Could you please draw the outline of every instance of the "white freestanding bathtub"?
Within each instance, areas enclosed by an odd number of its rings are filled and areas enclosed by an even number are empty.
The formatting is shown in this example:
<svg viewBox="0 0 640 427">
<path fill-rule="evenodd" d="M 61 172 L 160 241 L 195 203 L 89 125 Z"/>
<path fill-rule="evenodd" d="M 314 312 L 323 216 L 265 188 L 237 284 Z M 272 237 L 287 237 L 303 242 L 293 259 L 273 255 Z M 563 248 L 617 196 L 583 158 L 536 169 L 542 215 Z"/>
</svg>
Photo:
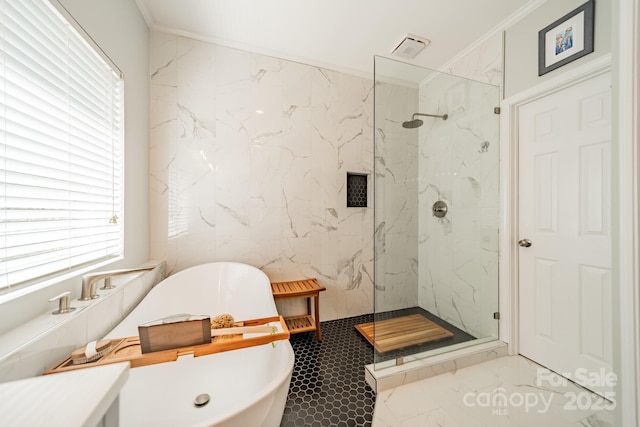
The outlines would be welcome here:
<svg viewBox="0 0 640 427">
<path fill-rule="evenodd" d="M 130 369 L 128 380 L 120 394 L 120 425 L 124 427 L 159 426 L 236 426 L 240 427 L 279 426 L 283 414 L 294 363 L 293 349 L 287 339 L 268 344 L 198 357 L 180 356 L 177 361 Z M 141 302 L 107 337 L 112 338 L 136 336 L 140 324 L 178 313 L 216 315 L 229 312 L 237 321 L 268 317 L 277 315 L 268 277 L 261 270 L 240 263 L 218 262 L 191 267 L 167 278 L 155 286 Z M 209 404 L 201 407 L 194 406 L 194 399 L 203 392 L 210 396 Z"/>
</svg>

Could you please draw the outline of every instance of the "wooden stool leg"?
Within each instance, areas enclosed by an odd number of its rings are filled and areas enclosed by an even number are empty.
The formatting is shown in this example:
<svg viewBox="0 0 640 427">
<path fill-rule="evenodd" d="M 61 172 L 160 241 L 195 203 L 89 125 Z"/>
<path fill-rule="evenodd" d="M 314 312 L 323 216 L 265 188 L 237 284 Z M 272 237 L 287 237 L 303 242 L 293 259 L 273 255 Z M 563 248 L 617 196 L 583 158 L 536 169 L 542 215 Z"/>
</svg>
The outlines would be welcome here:
<svg viewBox="0 0 640 427">
<path fill-rule="evenodd" d="M 321 329 L 320 324 L 319 301 L 319 293 L 316 293 L 314 298 L 315 308 L 314 306 L 315 312 L 315 316 L 316 336 L 318 341 L 321 341 L 322 339 Z"/>
<path fill-rule="evenodd" d="M 311 297 L 307 297 L 309 298 L 306 298 L 307 310 L 307 314 L 310 315 L 312 314 L 311 309 Z"/>
</svg>

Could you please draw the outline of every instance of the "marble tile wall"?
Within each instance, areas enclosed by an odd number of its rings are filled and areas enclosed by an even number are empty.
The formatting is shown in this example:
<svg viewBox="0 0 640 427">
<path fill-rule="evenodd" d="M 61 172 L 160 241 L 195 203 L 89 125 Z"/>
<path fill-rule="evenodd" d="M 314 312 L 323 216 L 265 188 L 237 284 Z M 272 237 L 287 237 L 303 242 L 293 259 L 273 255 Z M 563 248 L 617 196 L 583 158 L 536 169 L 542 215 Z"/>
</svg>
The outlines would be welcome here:
<svg viewBox="0 0 640 427">
<path fill-rule="evenodd" d="M 346 208 L 346 172 L 373 173 L 373 88 L 370 80 L 316 67 L 158 32 L 152 32 L 150 66 L 151 88 L 151 138 L 150 147 L 151 213 L 151 257 L 167 260 L 169 274 L 200 263 L 215 261 L 239 261 L 259 267 L 273 280 L 292 280 L 304 277 L 317 277 L 328 291 L 321 293 L 322 321 L 372 312 L 373 305 L 373 208 Z M 298 308 L 284 306 L 284 312 Z"/>
<path fill-rule="evenodd" d="M 420 182 L 419 195 L 419 260 L 419 302 L 421 307 L 477 337 L 497 337 L 497 321 L 492 316 L 498 309 L 499 136 L 499 116 L 494 113 L 494 107 L 499 106 L 499 87 L 446 74 L 439 74 L 420 88 L 420 111 L 436 114 L 448 114 L 448 120 L 427 119 L 424 126 L 419 129 L 420 146 L 419 155 Z M 443 218 L 437 218 L 431 214 L 432 204 L 440 199 L 448 205 L 448 214 Z"/>
<path fill-rule="evenodd" d="M 482 43 L 445 67 L 442 71 L 454 75 L 498 86 L 502 89 L 503 81 L 503 33 L 499 32 L 488 38 Z"/>
<path fill-rule="evenodd" d="M 375 269 L 375 312 L 378 313 L 416 306 L 418 296 L 418 131 L 402 128 L 402 122 L 407 120 L 417 111 L 418 101 L 418 87 L 378 80 L 376 84 L 376 101 L 375 122 L 376 130 L 375 153 L 376 192 L 375 233 L 376 244 L 375 251 L 376 262 Z"/>
</svg>

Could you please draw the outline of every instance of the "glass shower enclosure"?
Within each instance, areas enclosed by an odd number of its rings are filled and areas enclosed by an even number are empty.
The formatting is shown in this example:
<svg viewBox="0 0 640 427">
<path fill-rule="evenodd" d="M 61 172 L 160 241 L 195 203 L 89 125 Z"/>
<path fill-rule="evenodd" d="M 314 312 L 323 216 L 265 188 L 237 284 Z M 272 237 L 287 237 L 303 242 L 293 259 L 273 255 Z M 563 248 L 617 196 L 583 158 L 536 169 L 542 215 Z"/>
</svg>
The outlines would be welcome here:
<svg viewBox="0 0 640 427">
<path fill-rule="evenodd" d="M 381 57 L 375 57 L 374 76 L 374 157 L 374 324 L 373 331 L 375 369 L 396 365 L 410 358 L 421 358 L 498 338 L 498 239 L 499 203 L 499 117 L 495 108 L 499 106 L 499 87 Z"/>
</svg>

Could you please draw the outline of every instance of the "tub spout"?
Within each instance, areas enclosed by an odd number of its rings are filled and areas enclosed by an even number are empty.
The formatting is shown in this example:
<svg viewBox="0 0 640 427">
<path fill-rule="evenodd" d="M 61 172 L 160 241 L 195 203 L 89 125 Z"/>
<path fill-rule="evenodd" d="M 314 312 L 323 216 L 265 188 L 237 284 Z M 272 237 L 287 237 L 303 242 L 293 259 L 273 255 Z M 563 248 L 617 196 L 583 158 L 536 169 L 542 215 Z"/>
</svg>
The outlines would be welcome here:
<svg viewBox="0 0 640 427">
<path fill-rule="evenodd" d="M 101 289 L 112 289 L 115 287 L 111 285 L 111 278 L 115 276 L 153 270 L 157 266 L 147 266 L 145 267 L 141 267 L 133 268 L 90 273 L 83 275 L 81 297 L 78 299 L 82 301 L 87 301 L 98 298 L 97 289 L 97 282 L 103 279 L 105 280 L 105 286 Z"/>
</svg>

